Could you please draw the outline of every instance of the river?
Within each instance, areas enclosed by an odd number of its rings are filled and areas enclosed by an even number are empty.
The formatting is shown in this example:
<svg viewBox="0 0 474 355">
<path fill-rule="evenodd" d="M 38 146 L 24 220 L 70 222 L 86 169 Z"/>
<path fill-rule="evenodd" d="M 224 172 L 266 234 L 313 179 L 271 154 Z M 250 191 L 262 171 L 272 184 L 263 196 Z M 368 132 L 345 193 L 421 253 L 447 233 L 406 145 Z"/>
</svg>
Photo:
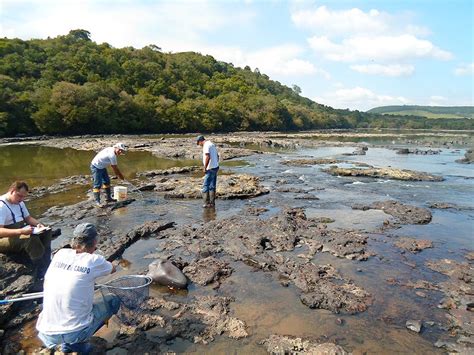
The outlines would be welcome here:
<svg viewBox="0 0 474 355">
<path fill-rule="evenodd" d="M 215 213 L 201 209 L 199 200 L 168 200 L 156 192 L 129 193 L 138 200 L 128 207 L 111 212 L 110 223 L 117 232 L 125 232 L 133 226 L 159 218 L 175 221 L 178 225 L 201 224 L 214 219 L 221 219 L 240 214 L 248 206 L 267 207 L 266 218 L 276 213 L 284 206 L 304 208 L 308 217 L 327 217 L 335 220 L 327 227 L 356 230 L 370 234 L 369 248 L 375 252 L 375 256 L 359 262 L 338 258 L 327 253 L 317 253 L 312 261 L 318 264 L 331 264 L 345 277 L 352 280 L 373 295 L 374 301 L 367 311 L 355 315 L 335 314 L 325 310 L 310 309 L 302 304 L 294 287 L 282 287 L 270 273 L 256 272 L 249 266 L 238 262 L 232 264 L 234 272 L 216 293 L 235 297 L 231 307 L 233 315 L 247 323 L 249 337 L 242 340 L 233 340 L 223 336 L 206 345 L 196 344 L 177 338 L 159 346 L 161 352 L 174 351 L 180 353 L 266 354 L 258 342 L 271 334 L 291 335 L 326 342 L 334 342 L 355 354 L 374 353 L 444 353 L 433 345 L 444 333 L 447 311 L 436 307 L 444 295 L 432 290 L 425 298 L 415 294 L 416 289 L 391 285 L 387 280 L 411 281 L 421 279 L 436 283 L 446 278 L 423 265 L 426 260 L 449 258 L 462 261 L 466 251 L 474 250 L 474 166 L 454 162 L 464 156 L 466 146 L 446 148 L 440 145 L 441 153 L 431 155 L 397 154 L 393 147 L 416 147 L 420 149 L 439 149 L 394 140 L 394 135 L 373 139 L 365 156 L 346 156 L 357 148 L 350 145 L 291 149 L 274 149 L 266 154 L 256 154 L 228 162 L 222 167 L 223 172 L 248 173 L 260 177 L 262 184 L 272 190 L 269 194 L 249 200 L 218 200 Z M 5 190 L 13 179 L 24 179 L 34 186 L 47 185 L 67 176 L 89 173 L 88 168 L 93 152 L 28 145 L 0 145 L 0 189 Z M 421 171 L 445 177 L 441 182 L 405 181 L 359 177 L 336 177 L 323 172 L 325 165 L 301 166 L 282 165 L 285 160 L 308 158 L 333 158 L 384 167 Z M 350 207 L 358 203 L 369 203 L 383 200 L 397 200 L 403 203 L 427 208 L 430 203 L 448 203 L 463 207 L 459 209 L 431 209 L 433 220 L 427 225 L 403 225 L 384 236 L 379 232 L 387 215 L 380 210 L 356 211 Z M 148 152 L 131 152 L 118 160 L 120 168 L 130 180 L 142 171 L 200 164 L 195 160 L 160 159 Z M 152 260 L 144 258 L 148 254 L 160 251 L 162 240 L 139 240 L 125 251 L 120 274 L 135 273 L 144 269 Z M 71 204 L 84 199 L 87 187 L 82 187 L 29 202 L 30 210 L 39 217 L 50 206 Z M 400 236 L 430 240 L 434 246 L 417 254 L 403 252 L 393 246 L 393 241 Z M 285 185 L 309 191 L 319 199 L 296 199 L 298 193 L 276 191 L 283 180 Z M 215 291 L 191 285 L 187 292 L 176 294 L 181 300 Z M 31 326 L 25 328 L 22 341 L 26 350 L 38 345 Z M 420 334 L 413 332 L 404 327 L 408 319 L 418 319 L 433 326 L 424 326 Z M 54 242 L 57 246 L 70 234 L 74 224 L 70 222 L 59 225 L 64 234 Z M 119 326 L 113 322 L 108 328 L 98 334 L 111 341 Z M 170 292 L 160 287 L 152 287 L 152 296 Z M 155 329 L 146 332 L 153 339 Z M 120 349 L 112 349 L 109 354 L 120 353 Z"/>
</svg>

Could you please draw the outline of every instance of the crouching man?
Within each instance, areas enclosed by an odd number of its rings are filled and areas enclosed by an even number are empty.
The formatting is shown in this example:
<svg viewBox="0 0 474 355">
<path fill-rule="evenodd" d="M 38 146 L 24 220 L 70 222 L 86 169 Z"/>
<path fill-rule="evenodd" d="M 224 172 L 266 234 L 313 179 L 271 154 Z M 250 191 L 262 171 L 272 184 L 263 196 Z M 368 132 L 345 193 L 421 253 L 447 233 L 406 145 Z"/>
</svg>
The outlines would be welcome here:
<svg viewBox="0 0 474 355">
<path fill-rule="evenodd" d="M 43 309 L 39 316 L 36 326 L 38 332 L 38 336 L 49 349 L 56 348 L 64 353 L 76 352 L 86 354 L 92 352 L 92 347 L 88 342 L 95 332 L 102 327 L 110 317 L 118 311 L 120 304 L 119 298 L 111 294 L 104 296 L 99 292 L 94 296 L 94 283 L 97 278 L 115 272 L 115 267 L 102 256 L 95 254 L 98 238 L 95 226 L 89 223 L 78 224 L 73 233 L 72 249 L 60 249 L 53 258 L 45 276 L 43 304 Z"/>
</svg>

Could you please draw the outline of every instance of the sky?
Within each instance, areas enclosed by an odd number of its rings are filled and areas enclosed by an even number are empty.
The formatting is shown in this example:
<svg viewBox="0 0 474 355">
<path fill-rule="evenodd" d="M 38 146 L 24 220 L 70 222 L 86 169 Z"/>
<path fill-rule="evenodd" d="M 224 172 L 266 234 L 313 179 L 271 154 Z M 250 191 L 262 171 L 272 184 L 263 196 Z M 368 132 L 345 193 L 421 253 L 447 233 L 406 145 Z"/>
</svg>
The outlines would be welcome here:
<svg viewBox="0 0 474 355">
<path fill-rule="evenodd" d="M 290 87 L 299 86 L 303 95 L 319 103 L 338 108 L 365 111 L 377 106 L 396 105 L 474 106 L 473 7 L 471 0 L 337 0 L 327 1 L 305 0 L 37 0 L 0 0 L 0 37 L 28 39 L 54 37 L 67 34 L 71 29 L 85 29 L 91 33 L 91 39 L 98 43 L 106 42 L 117 48 L 132 46 L 138 48 L 153 44 L 168 52 L 196 51 L 243 68 L 247 65 Z"/>
</svg>

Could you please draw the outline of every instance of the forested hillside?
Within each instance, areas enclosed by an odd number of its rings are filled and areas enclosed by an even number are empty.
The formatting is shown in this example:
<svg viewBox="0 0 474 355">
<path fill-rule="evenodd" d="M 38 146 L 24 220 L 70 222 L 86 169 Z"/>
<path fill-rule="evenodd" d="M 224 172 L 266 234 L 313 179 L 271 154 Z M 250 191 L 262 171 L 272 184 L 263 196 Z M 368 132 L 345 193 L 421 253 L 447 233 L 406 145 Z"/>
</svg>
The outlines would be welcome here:
<svg viewBox="0 0 474 355">
<path fill-rule="evenodd" d="M 291 89 L 250 68 L 236 68 L 231 64 L 217 61 L 212 57 L 192 52 L 171 54 L 162 52 L 159 47 L 152 45 L 139 49 L 130 47 L 118 49 L 106 44 L 97 44 L 90 39 L 90 32 L 83 30 L 73 30 L 67 35 L 45 40 L 0 39 L 0 136 L 11 136 L 19 134 L 151 133 L 170 132 L 218 132 L 246 130 L 298 130 L 328 128 L 382 127 L 427 128 L 472 128 L 472 122 L 464 120 L 437 120 L 436 123 L 418 118 L 390 118 L 356 111 L 338 110 L 316 103 L 299 95 L 300 89 L 296 86 Z"/>
<path fill-rule="evenodd" d="M 397 115 L 404 115 L 419 116 L 429 118 L 474 118 L 474 106 L 429 106 L 407 105 L 401 106 L 383 106 L 374 108 L 368 111 L 370 113 Z"/>
</svg>

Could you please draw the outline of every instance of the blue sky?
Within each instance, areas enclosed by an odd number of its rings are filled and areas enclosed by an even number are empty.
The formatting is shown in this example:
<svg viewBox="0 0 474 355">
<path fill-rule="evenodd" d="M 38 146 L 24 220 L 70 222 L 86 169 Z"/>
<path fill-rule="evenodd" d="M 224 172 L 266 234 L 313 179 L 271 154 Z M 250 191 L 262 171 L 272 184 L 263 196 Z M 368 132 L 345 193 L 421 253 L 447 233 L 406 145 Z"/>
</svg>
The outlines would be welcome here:
<svg viewBox="0 0 474 355">
<path fill-rule="evenodd" d="M 472 2 L 468 0 L 413 0 L 409 1 L 385 0 L 374 1 L 250 0 L 181 0 L 175 1 L 127 0 L 0 0 L 0 37 L 25 39 L 53 37 L 66 34 L 72 29 L 85 29 L 91 32 L 92 40 L 99 43 L 106 42 L 116 47 L 132 46 L 138 48 L 151 44 L 159 46 L 166 52 L 194 51 L 210 55 L 240 67 L 249 66 L 288 86 L 297 85 L 302 89 L 302 95 L 321 103 L 338 108 L 365 110 L 382 105 L 407 104 L 451 106 L 456 105 L 474 105 L 473 12 Z"/>
</svg>

